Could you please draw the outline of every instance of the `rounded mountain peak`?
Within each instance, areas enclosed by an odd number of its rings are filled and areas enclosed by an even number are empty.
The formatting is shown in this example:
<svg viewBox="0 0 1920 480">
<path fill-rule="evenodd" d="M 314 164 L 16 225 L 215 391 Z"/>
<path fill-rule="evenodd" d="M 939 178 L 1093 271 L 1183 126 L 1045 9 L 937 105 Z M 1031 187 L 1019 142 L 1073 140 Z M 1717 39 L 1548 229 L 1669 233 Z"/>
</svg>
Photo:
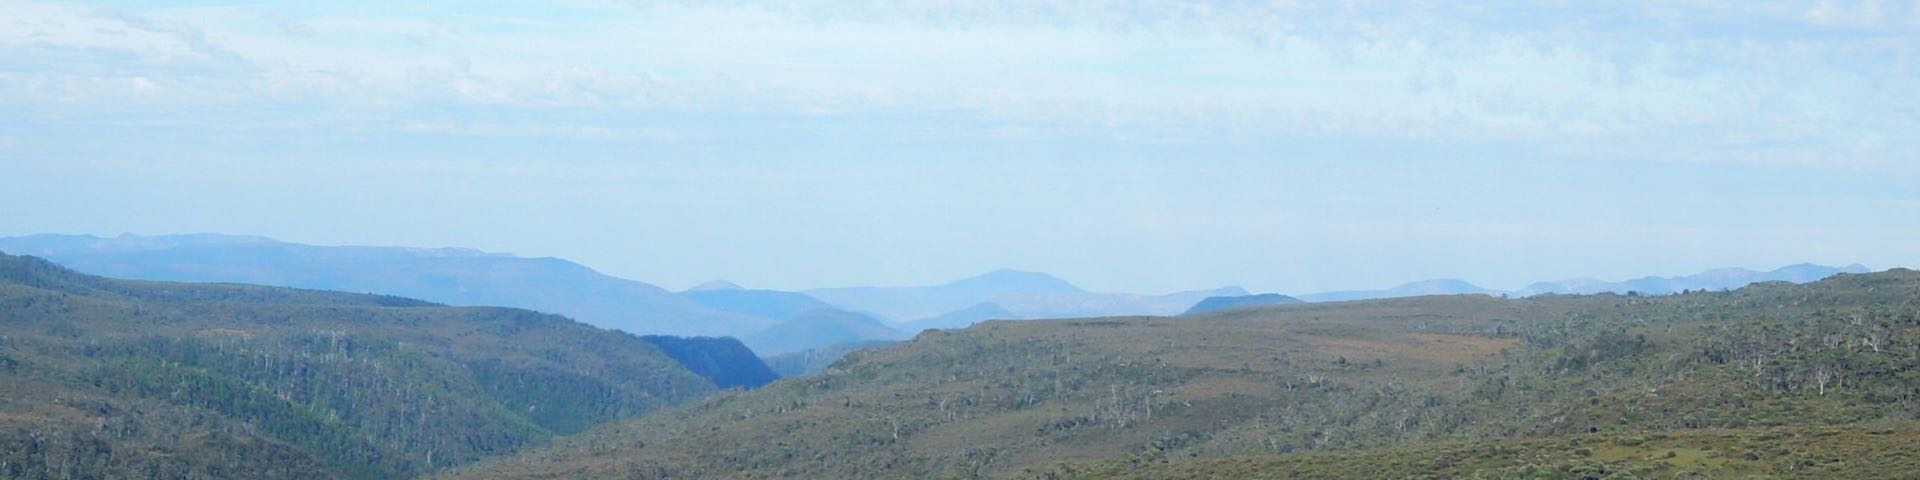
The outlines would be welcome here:
<svg viewBox="0 0 1920 480">
<path fill-rule="evenodd" d="M 684 291 L 689 292 L 740 290 L 745 290 L 745 288 L 732 282 L 724 280 L 712 280 L 694 286 Z"/>
</svg>

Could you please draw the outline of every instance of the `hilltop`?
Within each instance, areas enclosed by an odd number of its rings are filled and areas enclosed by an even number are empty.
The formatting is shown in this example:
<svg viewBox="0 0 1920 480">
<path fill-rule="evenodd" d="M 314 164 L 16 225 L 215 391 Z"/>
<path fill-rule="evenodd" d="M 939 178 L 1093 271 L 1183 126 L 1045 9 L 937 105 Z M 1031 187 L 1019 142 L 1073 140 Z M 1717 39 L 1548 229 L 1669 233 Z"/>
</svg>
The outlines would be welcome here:
<svg viewBox="0 0 1920 480">
<path fill-rule="evenodd" d="M 1302 300 L 1289 296 L 1269 293 L 1265 294 L 1238 296 L 1217 296 L 1204 299 L 1180 315 L 1193 315 L 1231 308 L 1241 308 L 1257 306 L 1302 303 Z"/>
<path fill-rule="evenodd" d="M 543 313 L 498 307 L 452 307 L 400 297 L 243 285 L 117 280 L 78 273 L 38 258 L 0 255 L 0 478 L 393 478 L 417 475 L 538 444 L 551 438 L 715 393 L 716 384 L 687 369 L 646 340 Z"/>
<path fill-rule="evenodd" d="M 1549 474 L 1637 471 L 1649 475 L 1800 475 L 1898 471 L 1901 461 L 1869 448 L 1911 446 L 1911 375 L 1920 359 L 1909 354 L 1920 342 L 1920 272 L 1898 270 L 1866 275 L 1842 275 L 1803 285 L 1770 281 L 1734 291 L 1658 296 L 1550 295 L 1521 299 L 1461 295 L 1256 307 L 1174 318 L 1136 317 L 982 323 L 960 331 L 928 331 L 900 344 L 855 352 L 815 374 L 612 425 L 521 455 L 459 470 L 451 478 L 696 477 L 1206 477 L 1247 475 L 1244 465 L 1294 466 L 1301 476 L 1385 478 L 1443 470 L 1459 476 Z M 1814 449 L 1797 438 L 1834 435 L 1847 441 Z M 1544 445 L 1569 445 L 1569 450 L 1520 456 Z M 1886 463 L 1850 464 L 1844 460 L 1858 453 Z"/>
</svg>

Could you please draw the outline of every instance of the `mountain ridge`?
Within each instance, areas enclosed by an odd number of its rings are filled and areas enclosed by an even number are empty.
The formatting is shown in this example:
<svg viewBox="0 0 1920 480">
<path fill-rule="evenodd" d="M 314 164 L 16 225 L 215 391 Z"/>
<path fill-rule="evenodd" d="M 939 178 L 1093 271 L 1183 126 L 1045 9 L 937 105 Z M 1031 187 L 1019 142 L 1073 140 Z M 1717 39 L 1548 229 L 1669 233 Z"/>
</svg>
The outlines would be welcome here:
<svg viewBox="0 0 1920 480">
<path fill-rule="evenodd" d="M 0 250 L 41 256 L 79 271 L 113 277 L 152 280 L 243 283 L 328 290 L 384 293 L 454 305 L 491 305 L 517 307 L 562 314 L 593 325 L 640 334 L 709 335 L 739 335 L 772 325 L 773 320 L 715 310 L 651 284 L 609 276 L 577 263 L 553 257 L 530 258 L 459 248 L 316 246 L 248 236 L 193 234 L 188 235 L 99 237 L 80 235 L 46 235 L 0 238 Z"/>
</svg>

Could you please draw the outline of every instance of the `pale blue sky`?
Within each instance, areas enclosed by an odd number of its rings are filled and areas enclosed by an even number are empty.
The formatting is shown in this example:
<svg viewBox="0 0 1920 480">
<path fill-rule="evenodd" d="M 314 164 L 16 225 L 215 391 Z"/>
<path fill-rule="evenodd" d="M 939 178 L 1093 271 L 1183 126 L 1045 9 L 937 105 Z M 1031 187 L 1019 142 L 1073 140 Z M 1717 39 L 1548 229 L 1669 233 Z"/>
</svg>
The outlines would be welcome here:
<svg viewBox="0 0 1920 480">
<path fill-rule="evenodd" d="M 1230 285 L 1289 293 L 1371 287 L 1430 277 L 1458 277 L 1500 289 L 1544 279 L 1681 274 L 1724 265 L 1766 268 L 1802 261 L 1891 267 L 1920 261 L 1920 2 L 823 2 L 477 2 L 456 6 L 402 2 L 0 2 L 0 234 L 228 232 L 323 244 L 454 246 L 574 259 L 608 272 L 677 288 L 715 277 L 769 288 L 933 283 L 1005 266 L 1050 272 L 1096 290 L 1157 291 Z"/>
</svg>

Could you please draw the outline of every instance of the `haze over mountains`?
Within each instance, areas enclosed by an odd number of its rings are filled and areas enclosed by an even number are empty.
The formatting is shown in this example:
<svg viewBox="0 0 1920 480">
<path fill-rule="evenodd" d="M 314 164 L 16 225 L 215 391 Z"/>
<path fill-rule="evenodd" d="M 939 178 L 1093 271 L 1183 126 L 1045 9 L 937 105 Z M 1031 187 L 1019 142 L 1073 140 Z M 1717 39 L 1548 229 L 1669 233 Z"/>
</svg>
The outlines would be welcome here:
<svg viewBox="0 0 1920 480">
<path fill-rule="evenodd" d="M 1345 301 L 1430 295 L 1467 294 L 1482 294 L 1495 292 L 1458 279 L 1433 279 L 1406 283 L 1391 288 L 1378 290 L 1336 291 L 1301 295 L 1296 298 L 1309 302 L 1322 302 Z"/>
<path fill-rule="evenodd" d="M 1381 290 L 1339 291 L 1300 295 L 1300 299 L 1311 302 L 1344 301 L 1429 295 L 1472 294 L 1505 295 L 1521 297 L 1552 293 L 1557 294 L 1625 293 L 1632 292 L 1651 295 L 1665 295 L 1691 290 L 1727 290 L 1765 281 L 1784 281 L 1794 283 L 1807 283 L 1842 273 L 1868 273 L 1871 269 L 1858 263 L 1840 267 L 1801 263 L 1763 272 L 1740 268 L 1722 268 L 1691 275 L 1668 277 L 1650 276 L 1616 282 L 1585 278 L 1533 283 L 1519 290 L 1505 291 L 1484 288 L 1460 279 L 1434 279 L 1412 282 Z"/>
<path fill-rule="evenodd" d="M 1583 294 L 1610 292 L 1620 293 L 1633 292 L 1658 295 L 1677 293 L 1689 290 L 1722 290 L 1738 288 L 1749 284 L 1770 281 L 1784 281 L 1794 283 L 1804 283 L 1816 281 L 1841 273 L 1866 273 L 1872 270 L 1858 263 L 1840 267 L 1835 267 L 1802 263 L 1762 272 L 1740 268 L 1722 268 L 1687 276 L 1661 277 L 1651 276 L 1617 282 L 1609 282 L 1587 278 L 1535 283 L 1513 293 L 1520 296 L 1528 296 L 1546 293 Z"/>
<path fill-rule="evenodd" d="M 1218 305 L 1272 303 L 1281 297 L 1253 296 L 1237 286 L 1158 295 L 1091 292 L 1046 273 L 1004 269 L 939 285 L 904 287 L 854 287 L 814 289 L 800 292 L 745 288 L 731 282 L 714 281 L 677 293 L 640 281 L 607 276 L 582 265 L 557 258 L 529 258 L 465 249 L 304 245 L 251 236 L 196 234 L 151 236 L 38 235 L 0 238 L 0 251 L 40 256 L 85 273 L 148 280 L 230 282 L 396 295 L 449 304 L 508 306 L 562 314 L 589 324 L 641 334 L 731 336 L 746 339 L 762 357 L 834 346 L 898 340 L 928 328 L 962 328 L 984 320 L 1182 314 L 1209 300 Z M 1545 293 L 1639 292 L 1649 294 L 1730 289 L 1761 281 L 1807 282 L 1844 272 L 1865 272 L 1865 266 L 1832 267 L 1803 264 L 1763 272 L 1741 269 L 1723 269 L 1680 277 L 1648 277 L 1618 282 L 1582 279 L 1535 283 L 1515 292 L 1486 289 L 1458 279 L 1425 280 L 1380 290 L 1322 292 L 1288 297 L 1311 302 L 1345 301 L 1443 294 L 1535 295 Z"/>
<path fill-rule="evenodd" d="M 1170 315 L 1179 313 L 1200 300 L 1210 296 L 1245 295 L 1246 291 L 1238 287 L 1226 287 L 1158 295 L 1089 292 L 1066 281 L 1044 273 L 1004 269 L 939 285 L 910 287 L 861 287 L 814 289 L 805 293 L 837 306 L 871 313 L 897 321 L 926 319 L 977 306 L 982 303 L 992 303 L 1018 316 L 1029 319 L 1121 315 Z"/>
<path fill-rule="evenodd" d="M 735 286 L 731 288 L 714 288 L 709 281 L 708 288 L 696 288 L 681 292 L 683 296 L 712 309 L 768 319 L 790 319 L 810 311 L 835 307 L 802 293 L 759 289 L 746 289 Z"/>
</svg>

